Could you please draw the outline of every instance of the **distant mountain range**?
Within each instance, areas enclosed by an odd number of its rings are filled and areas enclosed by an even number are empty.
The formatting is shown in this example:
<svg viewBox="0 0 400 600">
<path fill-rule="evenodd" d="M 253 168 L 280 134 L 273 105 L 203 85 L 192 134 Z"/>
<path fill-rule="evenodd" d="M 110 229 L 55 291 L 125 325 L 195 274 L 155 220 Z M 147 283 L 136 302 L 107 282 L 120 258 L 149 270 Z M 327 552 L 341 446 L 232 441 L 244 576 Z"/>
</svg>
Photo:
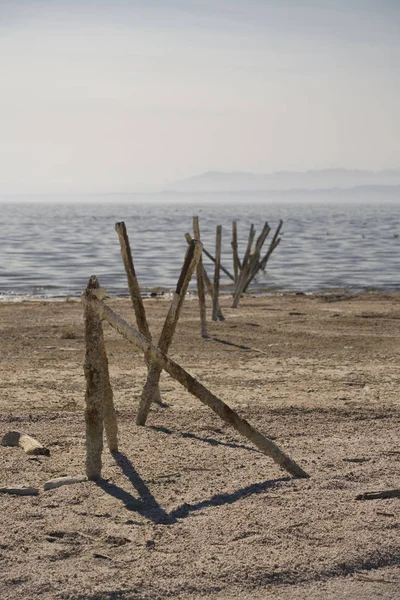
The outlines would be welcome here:
<svg viewBox="0 0 400 600">
<path fill-rule="evenodd" d="M 309 190 L 347 189 L 368 186 L 400 186 L 400 169 L 376 171 L 337 169 L 325 169 L 301 172 L 281 171 L 268 174 L 258 174 L 243 172 L 225 172 L 211 171 L 163 186 L 163 191 L 170 192 L 230 192 L 234 193 L 239 192 Z"/>
</svg>

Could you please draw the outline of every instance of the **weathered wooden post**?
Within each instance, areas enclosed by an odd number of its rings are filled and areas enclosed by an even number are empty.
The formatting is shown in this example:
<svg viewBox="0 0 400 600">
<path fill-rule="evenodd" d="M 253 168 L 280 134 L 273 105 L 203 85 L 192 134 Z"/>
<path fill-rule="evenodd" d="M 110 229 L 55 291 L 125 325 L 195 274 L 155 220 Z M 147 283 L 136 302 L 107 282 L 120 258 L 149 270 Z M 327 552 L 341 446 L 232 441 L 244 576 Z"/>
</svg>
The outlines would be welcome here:
<svg viewBox="0 0 400 600">
<path fill-rule="evenodd" d="M 140 289 L 134 266 L 129 239 L 127 233 L 125 222 L 117 222 L 115 225 L 115 229 L 118 235 L 120 243 L 122 257 L 126 273 L 130 295 L 135 314 L 137 326 L 140 332 L 152 342 L 152 339 L 150 329 L 147 320 L 144 306 L 140 291 Z M 155 394 L 154 401 L 160 405 L 162 404 L 159 388 L 156 389 Z M 147 363 L 148 369 L 149 367 L 149 363 Z"/>
<path fill-rule="evenodd" d="M 203 275 L 203 271 L 202 256 L 200 256 L 196 269 L 198 298 L 200 314 L 200 322 L 201 334 L 203 338 L 208 338 L 206 319 L 206 313 L 205 292 Z M 198 216 L 193 216 L 193 231 L 195 240 L 200 241 L 200 235 L 199 220 Z"/>
<path fill-rule="evenodd" d="M 214 278 L 213 293 L 213 300 L 212 319 L 217 322 L 218 316 L 218 309 L 219 291 L 220 273 L 221 251 L 222 232 L 222 228 L 219 224 L 216 229 L 216 248 L 215 259 L 216 257 L 215 266 Z"/>
<path fill-rule="evenodd" d="M 85 411 L 86 433 L 86 473 L 89 480 L 98 480 L 101 476 L 103 440 L 103 421 L 105 426 L 108 445 L 111 452 L 118 452 L 118 432 L 116 415 L 113 403 L 113 396 L 109 378 L 108 363 L 104 345 L 103 331 L 101 321 L 94 302 L 97 299 L 101 300 L 104 294 L 96 277 L 92 276 L 84 293 L 85 335 L 86 351 L 84 369 L 87 384 L 85 397 L 86 407 Z"/>
<path fill-rule="evenodd" d="M 204 266 L 204 264 L 202 264 L 203 272 L 204 283 L 211 298 L 212 302 L 213 302 L 214 293 L 213 290 L 213 286 L 208 275 L 206 270 Z M 218 301 L 218 319 L 222 321 L 225 320 L 221 309 L 219 303 L 219 298 Z M 192 237 L 189 233 L 185 233 L 185 238 L 188 244 L 192 241 Z"/>
<path fill-rule="evenodd" d="M 237 222 L 233 220 L 232 225 L 232 240 L 231 244 L 233 252 L 234 281 L 236 285 L 238 280 L 239 274 L 241 268 L 240 261 L 238 253 L 238 249 L 237 228 Z"/>
<path fill-rule="evenodd" d="M 191 277 L 201 257 L 202 251 L 202 243 L 193 239 L 187 251 L 178 283 L 159 340 L 158 346 L 162 352 L 167 353 L 171 343 L 180 314 L 181 309 Z M 144 426 L 154 397 L 155 390 L 157 389 L 162 369 L 158 363 L 152 362 L 148 373 L 147 380 L 142 393 L 136 423 Z"/>
</svg>

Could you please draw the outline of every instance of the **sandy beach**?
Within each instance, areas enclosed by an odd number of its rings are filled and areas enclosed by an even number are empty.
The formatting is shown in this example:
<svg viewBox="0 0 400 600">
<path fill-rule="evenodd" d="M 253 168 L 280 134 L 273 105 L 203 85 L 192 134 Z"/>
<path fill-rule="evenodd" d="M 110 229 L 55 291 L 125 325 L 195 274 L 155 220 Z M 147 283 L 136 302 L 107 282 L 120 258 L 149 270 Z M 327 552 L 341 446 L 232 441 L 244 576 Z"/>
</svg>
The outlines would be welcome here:
<svg viewBox="0 0 400 600">
<path fill-rule="evenodd" d="M 200 339 L 197 298 L 187 299 L 169 355 L 264 434 L 270 437 L 310 474 L 310 480 L 293 479 L 164 373 L 160 388 L 165 407 L 152 407 L 146 428 L 135 426 L 135 415 L 147 372 L 142 356 L 106 324 L 104 329 L 115 401 L 119 420 L 120 454 L 115 459 L 104 449 L 103 481 L 66 486 L 29 498 L 0 494 L 0 599 L 129 600 L 212 598 L 216 600 L 251 599 L 349 598 L 358 600 L 400 597 L 400 499 L 356 500 L 357 494 L 400 487 L 399 416 L 400 294 L 332 294 L 291 294 L 245 298 L 237 310 L 230 308 L 231 298 L 221 298 L 226 321 L 209 324 L 210 340 Z M 84 344 L 82 303 L 77 300 L 0 303 L 1 370 L 0 381 L 0 436 L 14 429 L 34 436 L 50 449 L 50 456 L 29 457 L 18 447 L 0 447 L 1 486 L 15 484 L 40 486 L 50 478 L 84 474 Z M 144 301 L 152 333 L 156 340 L 168 308 L 168 301 L 156 298 Z M 129 299 L 109 299 L 108 304 L 134 325 L 134 314 Z"/>
</svg>

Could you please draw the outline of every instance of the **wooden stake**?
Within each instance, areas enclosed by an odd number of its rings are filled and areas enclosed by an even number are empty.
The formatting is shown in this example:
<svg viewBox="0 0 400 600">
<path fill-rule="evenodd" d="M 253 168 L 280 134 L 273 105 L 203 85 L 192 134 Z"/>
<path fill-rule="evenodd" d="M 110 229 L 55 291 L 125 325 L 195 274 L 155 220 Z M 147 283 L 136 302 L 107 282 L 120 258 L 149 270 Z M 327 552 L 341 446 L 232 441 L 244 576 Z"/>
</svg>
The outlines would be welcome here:
<svg viewBox="0 0 400 600">
<path fill-rule="evenodd" d="M 137 348 L 150 356 L 152 360 L 179 382 L 203 403 L 208 406 L 223 420 L 231 425 L 254 444 L 264 453 L 269 456 L 284 469 L 296 477 L 303 478 L 310 477 L 299 465 L 288 456 L 271 440 L 256 430 L 225 403 L 213 394 L 179 365 L 173 361 L 158 348 L 151 343 L 134 328 L 100 300 L 94 299 L 93 302 L 100 318 L 105 320 Z"/>
<path fill-rule="evenodd" d="M 193 273 L 197 266 L 202 253 L 202 244 L 196 240 L 192 240 L 186 254 L 180 277 L 160 336 L 158 346 L 162 352 L 167 353 L 173 338 L 180 313 L 189 283 Z M 154 397 L 154 393 L 158 386 L 162 367 L 151 359 L 151 364 L 141 398 L 136 423 L 139 425 L 145 425 L 149 410 Z"/>
<path fill-rule="evenodd" d="M 206 321 L 206 312 L 205 293 L 203 275 L 203 270 L 202 257 L 200 256 L 196 269 L 198 298 L 200 314 L 200 322 L 201 334 L 203 338 L 208 338 L 207 328 Z M 199 220 L 198 216 L 193 216 L 193 226 L 194 238 L 198 241 L 200 241 L 200 235 Z"/>
<path fill-rule="evenodd" d="M 271 241 L 270 245 L 266 254 L 262 260 L 260 265 L 260 269 L 265 270 L 267 262 L 268 262 L 270 256 L 274 250 L 279 244 L 281 239 L 277 239 L 283 224 L 283 220 L 279 220 L 279 224 L 273 237 Z"/>
<path fill-rule="evenodd" d="M 204 266 L 204 264 L 202 264 L 203 269 L 203 273 L 204 283 L 210 296 L 213 303 L 213 286 L 208 275 L 206 270 Z M 219 303 L 219 298 L 218 301 L 218 319 L 222 321 L 225 320 L 221 309 Z M 189 233 L 185 233 L 185 238 L 188 244 L 192 241 L 192 237 Z"/>
<path fill-rule="evenodd" d="M 220 273 L 221 251 L 222 232 L 222 228 L 219 224 L 216 229 L 216 257 L 214 277 L 213 296 L 213 302 L 212 319 L 217 322 L 218 316 L 218 309 L 219 291 Z"/>
<path fill-rule="evenodd" d="M 93 275 L 89 280 L 84 296 L 85 318 L 85 332 L 86 352 L 84 370 L 87 383 L 85 399 L 86 405 L 85 415 L 86 429 L 86 473 L 89 480 L 98 480 L 101 476 L 101 468 L 102 464 L 101 457 L 103 446 L 103 420 L 105 425 L 107 441 L 110 451 L 114 452 L 118 451 L 117 430 L 117 423 L 113 400 L 112 390 L 109 379 L 108 364 L 105 348 L 101 321 L 95 308 L 94 303 L 97 298 L 96 293 L 100 288 L 97 278 Z"/>
<path fill-rule="evenodd" d="M 39 441 L 32 437 L 26 434 L 21 433 L 16 431 L 11 431 L 6 433 L 3 437 L 1 441 L 1 446 L 18 446 L 22 448 L 26 454 L 31 455 L 39 455 L 50 456 L 50 450 L 42 445 Z"/>
<path fill-rule="evenodd" d="M 135 314 L 137 326 L 140 332 L 152 342 L 152 339 L 150 329 L 147 320 L 144 306 L 137 277 L 135 271 L 129 239 L 127 233 L 125 222 L 119 222 L 115 224 L 115 229 L 118 235 L 120 243 L 122 257 L 127 277 L 129 291 Z M 156 389 L 154 401 L 161 405 L 162 403 L 159 388 Z"/>
<path fill-rule="evenodd" d="M 239 257 L 238 252 L 237 227 L 237 222 L 233 220 L 232 225 L 232 240 L 231 244 L 233 252 L 234 279 L 235 283 L 237 283 L 241 266 Z"/>
</svg>

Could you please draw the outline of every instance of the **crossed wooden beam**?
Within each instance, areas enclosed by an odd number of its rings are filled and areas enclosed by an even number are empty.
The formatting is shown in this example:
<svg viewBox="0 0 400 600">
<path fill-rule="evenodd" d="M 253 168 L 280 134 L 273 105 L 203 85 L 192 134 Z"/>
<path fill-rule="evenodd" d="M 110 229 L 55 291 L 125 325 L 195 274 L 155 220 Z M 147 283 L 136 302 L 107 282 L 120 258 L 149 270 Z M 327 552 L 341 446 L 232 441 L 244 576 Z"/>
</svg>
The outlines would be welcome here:
<svg viewBox="0 0 400 600">
<path fill-rule="evenodd" d="M 191 239 L 182 269 L 161 334 L 158 347 L 152 343 L 148 326 L 147 335 L 133 327 L 105 303 L 106 290 L 101 287 L 96 277 L 92 275 L 84 294 L 85 330 L 86 353 L 84 369 L 87 384 L 85 397 L 86 407 L 85 413 L 86 431 L 86 474 L 89 479 L 96 480 L 101 479 L 103 440 L 104 429 L 109 450 L 114 453 L 118 451 L 118 427 L 109 375 L 108 362 L 103 336 L 102 321 L 106 321 L 138 349 L 143 352 L 148 368 L 148 374 L 141 398 L 136 423 L 144 426 L 152 402 L 157 398 L 159 378 L 163 369 L 203 403 L 208 406 L 223 420 L 243 435 L 264 453 L 295 477 L 307 478 L 308 474 L 272 441 L 254 428 L 250 424 L 179 365 L 167 356 L 190 279 L 198 267 L 203 249 L 201 242 Z M 145 312 L 138 299 L 132 258 L 129 251 L 125 253 L 124 264 L 130 266 L 130 289 L 135 291 L 135 311 L 141 311 L 141 328 L 145 329 Z M 129 245 L 124 224 L 120 223 L 115 226 L 122 241 L 120 249 L 127 249 Z"/>
</svg>

